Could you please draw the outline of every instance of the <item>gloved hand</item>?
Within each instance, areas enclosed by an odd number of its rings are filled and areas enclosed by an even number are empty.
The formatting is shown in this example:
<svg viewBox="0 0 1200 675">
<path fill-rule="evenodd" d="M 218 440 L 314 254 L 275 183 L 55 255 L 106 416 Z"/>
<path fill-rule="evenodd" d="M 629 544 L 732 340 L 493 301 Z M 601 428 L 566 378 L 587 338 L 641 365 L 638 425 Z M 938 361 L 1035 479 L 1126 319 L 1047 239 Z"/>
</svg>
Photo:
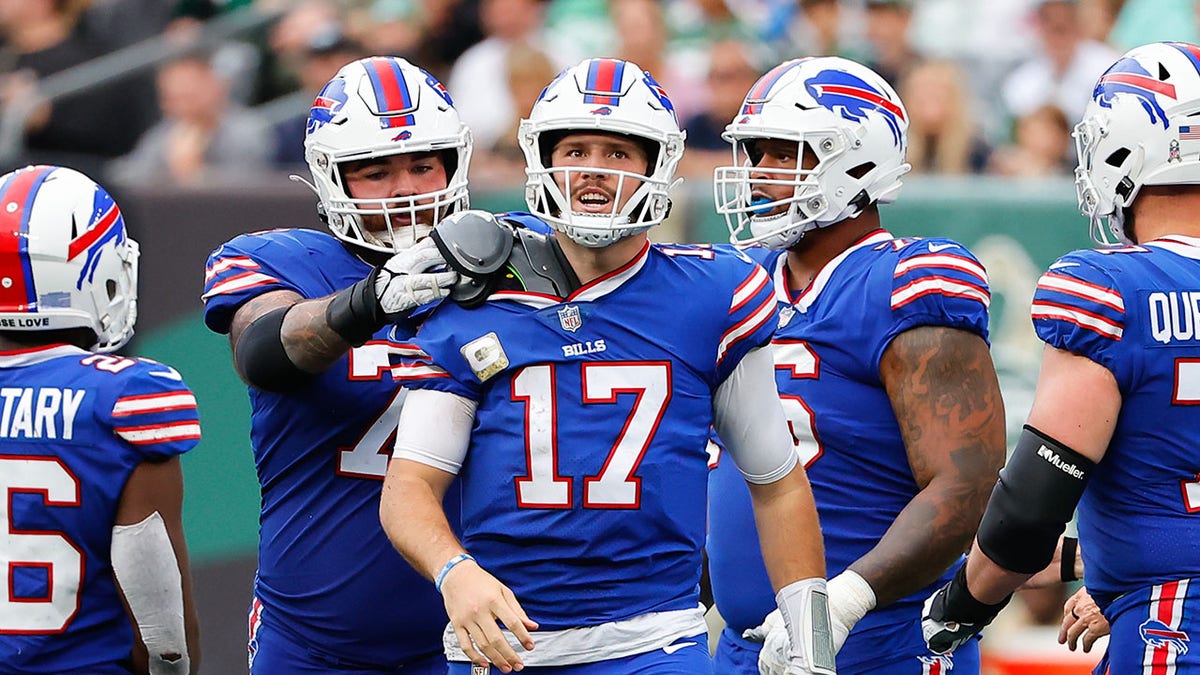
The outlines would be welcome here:
<svg viewBox="0 0 1200 675">
<path fill-rule="evenodd" d="M 412 247 L 397 253 L 373 272 L 375 276 L 374 292 L 385 322 L 391 323 L 405 319 L 412 310 L 448 296 L 452 285 L 458 281 L 458 273 L 445 268 L 446 262 L 431 239 L 423 239 Z M 428 271 L 441 265 L 443 271 Z"/>
<path fill-rule="evenodd" d="M 931 651 L 940 654 L 951 652 L 970 640 L 992 621 L 1011 599 L 1011 594 L 1001 602 L 994 605 L 988 605 L 980 602 L 971 595 L 966 583 L 966 564 L 964 563 L 951 581 L 928 598 L 923 606 L 922 629 L 924 638 Z"/>
<path fill-rule="evenodd" d="M 424 239 L 413 246 L 397 253 L 362 280 L 334 295 L 326 309 L 326 323 L 350 344 L 356 346 L 362 345 L 384 325 L 405 320 L 414 309 L 448 296 L 451 287 L 458 279 L 458 273 L 451 271 L 429 271 L 446 264 L 432 240 Z"/>
<path fill-rule="evenodd" d="M 759 656 L 758 667 L 760 675 L 831 675 L 836 672 L 825 579 L 815 578 L 797 581 L 782 588 L 775 596 L 779 609 L 768 614 L 761 625 L 744 633 L 743 637 L 753 640 L 763 639 L 764 644 Z M 797 643 L 793 647 L 793 635 Z"/>
<path fill-rule="evenodd" d="M 790 641 L 787 629 L 780 611 L 776 609 L 768 614 L 761 625 L 743 632 L 742 637 L 748 640 L 764 643 L 758 658 L 758 670 L 761 675 L 786 675 L 790 650 Z"/>
</svg>

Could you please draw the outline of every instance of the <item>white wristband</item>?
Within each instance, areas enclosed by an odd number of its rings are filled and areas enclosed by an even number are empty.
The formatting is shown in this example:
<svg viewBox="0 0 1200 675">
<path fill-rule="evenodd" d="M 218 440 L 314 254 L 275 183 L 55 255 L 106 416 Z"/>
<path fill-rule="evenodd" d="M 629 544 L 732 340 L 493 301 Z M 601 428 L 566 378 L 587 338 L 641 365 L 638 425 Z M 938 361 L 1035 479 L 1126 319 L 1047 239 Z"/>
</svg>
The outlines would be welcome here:
<svg viewBox="0 0 1200 675">
<path fill-rule="evenodd" d="M 825 675 L 832 675 L 836 672 L 834 648 L 830 622 L 826 581 L 822 578 L 811 578 L 794 582 L 780 589 L 776 595 L 776 601 L 787 628 L 791 644 L 791 662 L 800 666 L 801 672 Z"/>
<path fill-rule="evenodd" d="M 435 579 L 435 588 L 440 594 L 443 582 L 448 573 L 457 565 L 468 560 L 475 560 L 470 554 L 462 553 L 451 558 L 443 567 Z"/>
<path fill-rule="evenodd" d="M 860 575 L 852 570 L 847 569 L 828 582 L 829 606 L 835 649 L 840 650 L 847 636 L 857 622 L 876 606 L 877 598 L 869 583 Z"/>
</svg>

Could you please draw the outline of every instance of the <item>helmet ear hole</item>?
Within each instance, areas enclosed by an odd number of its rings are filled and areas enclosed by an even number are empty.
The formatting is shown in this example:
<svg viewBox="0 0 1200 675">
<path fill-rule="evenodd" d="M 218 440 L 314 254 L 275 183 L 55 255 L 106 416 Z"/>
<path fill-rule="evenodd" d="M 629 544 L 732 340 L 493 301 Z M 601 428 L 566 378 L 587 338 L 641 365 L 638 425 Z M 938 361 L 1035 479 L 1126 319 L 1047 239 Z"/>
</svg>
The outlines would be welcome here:
<svg viewBox="0 0 1200 675">
<path fill-rule="evenodd" d="M 1111 153 L 1105 160 L 1106 163 L 1114 167 L 1119 167 L 1123 164 L 1130 154 L 1130 150 L 1127 148 L 1119 148 Z"/>
<path fill-rule="evenodd" d="M 115 279 L 108 279 L 106 282 L 106 289 L 108 297 L 110 301 L 114 300 L 116 298 L 117 290 L 117 283 Z"/>
<path fill-rule="evenodd" d="M 865 162 L 854 167 L 848 170 L 846 173 L 853 178 L 860 180 L 877 166 L 874 162 Z"/>
</svg>

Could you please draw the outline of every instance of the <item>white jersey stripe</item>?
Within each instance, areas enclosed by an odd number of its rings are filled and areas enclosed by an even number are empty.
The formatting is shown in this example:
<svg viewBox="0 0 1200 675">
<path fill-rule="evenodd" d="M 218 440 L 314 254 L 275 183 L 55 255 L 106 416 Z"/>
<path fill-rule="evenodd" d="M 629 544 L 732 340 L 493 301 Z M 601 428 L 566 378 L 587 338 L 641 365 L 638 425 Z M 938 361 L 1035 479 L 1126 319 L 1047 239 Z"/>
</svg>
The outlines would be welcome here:
<svg viewBox="0 0 1200 675">
<path fill-rule="evenodd" d="M 279 283 L 277 278 L 255 272 L 250 272 L 238 275 L 217 284 L 202 296 L 203 300 L 217 295 L 235 292 L 261 285 L 272 283 Z"/>
<path fill-rule="evenodd" d="M 771 318 L 776 302 L 773 297 L 769 297 L 757 308 L 753 314 L 737 324 L 725 333 L 719 345 L 717 353 L 717 364 L 722 361 L 730 347 L 754 332 Z"/>
<path fill-rule="evenodd" d="M 896 309 L 922 296 L 933 293 L 951 296 L 970 298 L 979 301 L 986 307 L 990 305 L 990 295 L 983 289 L 974 285 L 943 277 L 925 277 L 894 290 L 891 296 L 891 308 Z"/>
<path fill-rule="evenodd" d="M 196 408 L 196 401 L 194 395 L 188 392 L 172 392 L 168 393 L 145 396 L 132 396 L 118 399 L 113 408 L 112 416 L 123 416 L 144 413 L 162 412 L 181 409 Z"/>
<path fill-rule="evenodd" d="M 971 275 L 986 283 L 987 279 L 986 273 L 982 265 L 966 257 L 947 254 L 927 254 L 911 257 L 896 265 L 893 277 L 899 277 L 914 269 L 929 268 L 951 268 Z"/>
<path fill-rule="evenodd" d="M 442 377 L 449 377 L 449 373 L 445 370 L 437 366 L 420 364 L 404 364 L 392 366 L 391 371 L 393 378 L 402 380 L 415 379 L 422 379 Z"/>
<path fill-rule="evenodd" d="M 1034 319 L 1064 320 L 1108 337 L 1120 340 L 1123 334 L 1123 326 L 1102 317 L 1073 308 L 1041 302 L 1032 304 L 1031 314 Z"/>
<path fill-rule="evenodd" d="M 249 257 L 240 256 L 236 257 L 224 258 L 214 263 L 206 269 L 205 279 L 206 283 L 214 276 L 232 267 L 237 267 L 254 270 L 260 269 L 259 264 Z"/>
<path fill-rule="evenodd" d="M 735 292 L 731 302 L 730 313 L 734 312 L 749 301 L 772 281 L 766 271 L 760 267 L 756 267 L 754 272 L 743 283 Z"/>
<path fill-rule="evenodd" d="M 200 424 L 196 421 L 187 421 L 187 422 L 131 427 L 118 428 L 114 430 L 119 436 L 131 444 L 140 445 L 180 440 L 197 439 L 201 437 Z"/>
<path fill-rule="evenodd" d="M 1038 283 L 1038 288 L 1065 293 L 1096 302 L 1124 313 L 1123 297 L 1114 291 L 1069 277 L 1051 273 L 1042 276 Z"/>
</svg>

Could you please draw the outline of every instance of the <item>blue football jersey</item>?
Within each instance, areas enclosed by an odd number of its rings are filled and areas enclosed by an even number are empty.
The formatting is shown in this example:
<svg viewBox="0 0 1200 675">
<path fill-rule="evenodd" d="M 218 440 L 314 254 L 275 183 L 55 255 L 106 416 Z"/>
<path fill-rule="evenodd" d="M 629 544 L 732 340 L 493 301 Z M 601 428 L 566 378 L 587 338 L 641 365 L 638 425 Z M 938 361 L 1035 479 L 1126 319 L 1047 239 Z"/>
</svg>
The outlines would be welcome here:
<svg viewBox="0 0 1200 675">
<path fill-rule="evenodd" d="M 446 620 L 443 602 L 431 583 L 412 569 L 392 547 L 379 522 L 379 500 L 404 393 L 394 376 L 402 341 L 411 337 L 416 326 L 399 325 L 381 330 L 363 346 L 355 348 L 306 385 L 283 395 L 251 388 L 251 440 L 262 494 L 259 564 L 254 594 L 262 602 L 261 619 L 312 650 L 344 663 L 392 666 L 441 650 L 441 632 Z M 243 235 L 218 248 L 209 258 L 206 274 L 205 321 L 214 332 L 228 333 L 234 312 L 247 300 L 269 291 L 290 290 L 309 300 L 326 296 L 363 279 L 371 269 L 328 233 L 293 228 Z M 457 521 L 456 500 L 448 496 L 447 507 L 452 524 Z"/>
<path fill-rule="evenodd" d="M 1059 259 L 1038 282 L 1031 311 L 1036 332 L 1047 344 L 1091 359 L 1113 373 L 1122 398 L 1122 407 L 1106 455 L 1098 465 L 1079 505 L 1079 531 L 1086 562 L 1084 582 L 1102 608 L 1121 594 L 1174 579 L 1200 577 L 1200 445 L 1200 293 L 1200 240 L 1182 237 L 1166 237 L 1141 246 L 1074 252 Z"/>
<path fill-rule="evenodd" d="M 696 610 L 705 527 L 707 450 L 714 392 L 750 350 L 768 343 L 776 319 L 768 274 L 738 252 L 699 246 L 648 245 L 630 263 L 563 298 L 502 290 L 474 310 L 444 302 L 424 324 L 414 344 L 427 356 L 412 359 L 405 370 L 411 387 L 446 391 L 477 402 L 476 418 L 462 471 L 464 544 L 482 566 L 508 586 L 543 631 L 597 625 L 661 611 Z"/>
<path fill-rule="evenodd" d="M 780 318 L 772 341 L 777 383 L 798 452 L 807 469 L 821 520 L 828 576 L 833 577 L 875 546 L 900 512 L 918 492 L 894 412 L 879 375 L 879 363 L 886 348 L 898 334 L 920 325 L 947 326 L 986 337 L 989 294 L 984 268 L 962 245 L 946 239 L 898 239 L 879 229 L 863 238 L 820 270 L 809 287 L 796 294 L 789 289 L 785 265 L 787 252 L 752 248 L 746 252 L 772 274 Z M 722 460 L 710 476 L 709 561 L 715 599 L 721 614 L 736 633 L 759 624 L 776 605 L 760 552 L 747 487 L 735 467 Z M 900 654 L 925 652 L 919 623 L 921 602 L 949 575 L 935 584 L 893 604 L 869 613 L 858 623 L 838 657 L 839 670 Z"/>
<path fill-rule="evenodd" d="M 4 532 L 0 546 L 0 674 L 85 672 L 91 674 L 128 673 L 134 636 L 111 569 L 111 533 L 123 489 L 132 471 L 143 462 L 168 460 L 193 448 L 201 436 L 195 398 L 174 369 L 149 360 L 90 353 L 73 346 L 56 346 L 0 353 L 0 532 Z"/>
</svg>

